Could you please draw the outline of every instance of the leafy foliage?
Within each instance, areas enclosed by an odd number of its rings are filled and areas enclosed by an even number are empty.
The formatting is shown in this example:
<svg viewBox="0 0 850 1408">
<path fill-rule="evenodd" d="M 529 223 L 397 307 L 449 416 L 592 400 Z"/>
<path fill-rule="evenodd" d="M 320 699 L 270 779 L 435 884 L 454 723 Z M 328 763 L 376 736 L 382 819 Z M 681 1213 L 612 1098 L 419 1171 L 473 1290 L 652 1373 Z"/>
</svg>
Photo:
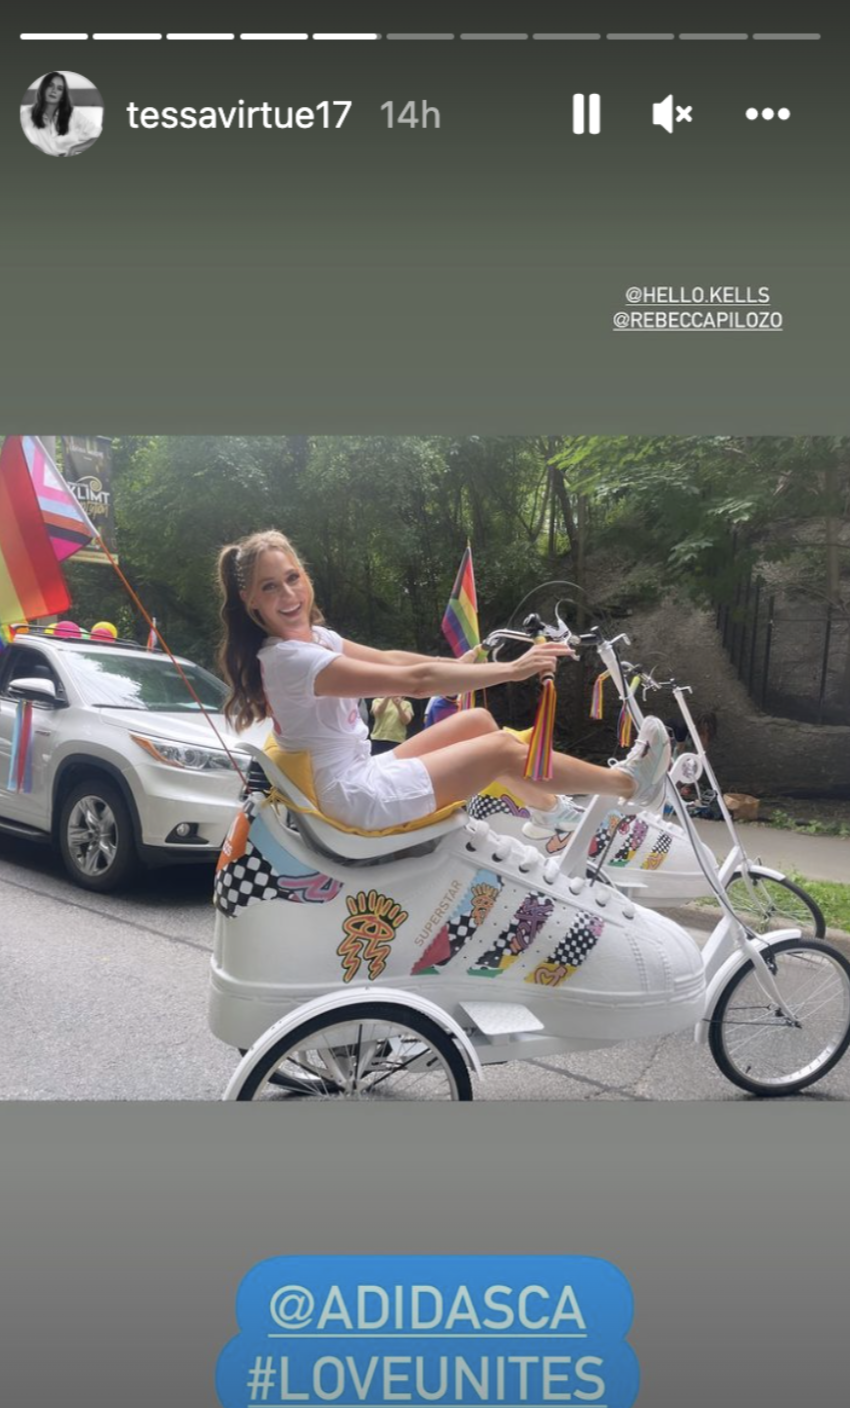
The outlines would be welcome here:
<svg viewBox="0 0 850 1408">
<path fill-rule="evenodd" d="M 577 601 L 595 601 L 600 562 L 610 563 L 625 595 L 643 599 L 674 587 L 703 598 L 728 599 L 754 564 L 783 563 L 798 590 L 827 596 L 840 607 L 846 594 L 848 504 L 850 500 L 850 441 L 826 438 L 711 437 L 473 437 L 381 437 L 125 437 L 114 442 L 114 492 L 122 566 L 173 647 L 211 662 L 218 631 L 215 563 L 220 546 L 258 528 L 278 527 L 293 539 L 312 571 L 324 613 L 342 633 L 380 645 L 444 652 L 440 623 L 464 545 L 472 541 L 482 630 L 507 620 L 525 594 L 546 578 L 566 578 L 578 584 Z M 99 568 L 69 565 L 74 596 L 143 640 L 145 631 Z"/>
</svg>

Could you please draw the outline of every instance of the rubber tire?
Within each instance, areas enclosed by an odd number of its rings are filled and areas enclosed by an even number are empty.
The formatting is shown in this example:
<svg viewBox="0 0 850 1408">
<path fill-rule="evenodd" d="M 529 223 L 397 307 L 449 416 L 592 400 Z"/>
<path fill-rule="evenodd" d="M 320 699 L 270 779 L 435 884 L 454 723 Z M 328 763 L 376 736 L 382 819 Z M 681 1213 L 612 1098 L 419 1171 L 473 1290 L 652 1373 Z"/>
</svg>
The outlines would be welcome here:
<svg viewBox="0 0 850 1408">
<path fill-rule="evenodd" d="M 737 988 L 744 978 L 750 976 L 754 969 L 753 960 L 748 960 L 733 974 L 720 994 L 709 1024 L 709 1049 L 720 1071 L 730 1082 L 751 1094 L 767 1098 L 780 1097 L 795 1094 L 824 1077 L 842 1058 L 850 1045 L 850 1021 L 842 1039 L 829 1059 L 814 1074 L 782 1086 L 767 1086 L 746 1076 L 733 1065 L 726 1052 L 722 1034 L 724 1015 Z M 834 945 L 810 940 L 785 939 L 761 950 L 765 957 L 788 950 L 805 950 L 825 953 L 843 968 L 850 984 L 850 961 Z"/>
<path fill-rule="evenodd" d="M 250 1073 L 237 1097 L 239 1101 L 251 1101 L 268 1074 L 290 1049 L 329 1026 L 361 1020 L 394 1020 L 420 1035 L 436 1050 L 445 1061 L 455 1085 L 457 1101 L 471 1101 L 473 1097 L 472 1083 L 467 1062 L 449 1035 L 433 1021 L 414 1010 L 391 1003 L 365 1001 L 311 1018 L 279 1039 Z"/>
<path fill-rule="evenodd" d="M 749 872 L 751 876 L 758 877 L 768 880 L 774 885 L 778 885 L 792 893 L 800 900 L 809 911 L 814 922 L 814 933 L 811 935 L 806 932 L 802 933 L 804 938 L 812 937 L 816 940 L 824 939 L 826 932 L 826 925 L 823 913 L 817 903 L 808 893 L 795 883 L 784 876 L 779 880 L 772 876 L 766 874 L 763 867 L 751 866 Z M 731 877 L 726 887 L 727 895 L 731 886 L 738 880 L 742 879 L 741 871 L 736 871 Z M 790 928 L 799 927 L 790 920 L 785 927 Z"/>
<path fill-rule="evenodd" d="M 87 890 L 102 893 L 112 891 L 124 883 L 137 871 L 139 864 L 130 809 L 116 784 L 101 775 L 94 774 L 74 785 L 64 798 L 60 812 L 58 836 L 60 852 L 67 872 L 74 883 Z M 79 800 L 86 795 L 98 797 L 110 808 L 115 819 L 118 838 L 114 860 L 108 870 L 96 876 L 86 876 L 78 867 L 71 856 L 67 836 L 68 824 L 72 810 Z"/>
</svg>

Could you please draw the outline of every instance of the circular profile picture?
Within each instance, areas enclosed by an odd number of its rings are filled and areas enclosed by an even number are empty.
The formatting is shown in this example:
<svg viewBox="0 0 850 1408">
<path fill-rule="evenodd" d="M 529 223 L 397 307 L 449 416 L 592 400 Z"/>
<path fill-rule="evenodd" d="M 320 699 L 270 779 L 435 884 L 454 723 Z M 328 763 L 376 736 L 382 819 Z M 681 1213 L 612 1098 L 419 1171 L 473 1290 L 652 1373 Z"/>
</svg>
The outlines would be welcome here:
<svg viewBox="0 0 850 1408">
<path fill-rule="evenodd" d="M 58 157 L 74 156 L 85 151 L 95 143 L 101 134 L 103 123 L 103 101 L 99 92 L 89 79 L 70 71 L 50 71 L 38 79 L 29 87 L 22 101 L 20 115 L 22 129 L 29 142 L 47 155 Z"/>
</svg>

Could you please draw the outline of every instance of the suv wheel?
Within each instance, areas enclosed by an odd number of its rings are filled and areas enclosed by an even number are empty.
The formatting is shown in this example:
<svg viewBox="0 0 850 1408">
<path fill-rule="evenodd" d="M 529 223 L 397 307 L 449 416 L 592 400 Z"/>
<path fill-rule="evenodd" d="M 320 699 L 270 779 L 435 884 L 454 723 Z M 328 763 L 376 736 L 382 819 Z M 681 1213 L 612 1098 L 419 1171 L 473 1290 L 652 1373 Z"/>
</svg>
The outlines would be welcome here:
<svg viewBox="0 0 850 1408">
<path fill-rule="evenodd" d="M 59 845 L 64 864 L 74 882 L 87 889 L 101 892 L 111 890 L 126 880 L 136 867 L 137 858 L 129 809 L 118 787 L 106 778 L 93 775 L 74 786 L 64 799 L 59 820 Z"/>
</svg>

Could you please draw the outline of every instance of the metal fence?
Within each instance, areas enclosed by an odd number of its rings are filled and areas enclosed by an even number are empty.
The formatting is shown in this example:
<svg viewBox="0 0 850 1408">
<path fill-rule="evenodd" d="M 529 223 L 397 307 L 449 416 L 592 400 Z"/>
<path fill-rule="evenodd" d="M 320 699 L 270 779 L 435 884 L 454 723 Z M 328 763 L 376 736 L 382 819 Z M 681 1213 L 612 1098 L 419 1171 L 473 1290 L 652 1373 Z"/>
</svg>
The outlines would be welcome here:
<svg viewBox="0 0 850 1408">
<path fill-rule="evenodd" d="M 850 624 L 845 613 L 826 602 L 821 608 L 811 602 L 791 602 L 758 577 L 750 577 L 739 583 L 734 601 L 717 607 L 716 621 L 725 650 L 754 702 L 768 714 L 815 723 L 850 724 Z"/>
</svg>

